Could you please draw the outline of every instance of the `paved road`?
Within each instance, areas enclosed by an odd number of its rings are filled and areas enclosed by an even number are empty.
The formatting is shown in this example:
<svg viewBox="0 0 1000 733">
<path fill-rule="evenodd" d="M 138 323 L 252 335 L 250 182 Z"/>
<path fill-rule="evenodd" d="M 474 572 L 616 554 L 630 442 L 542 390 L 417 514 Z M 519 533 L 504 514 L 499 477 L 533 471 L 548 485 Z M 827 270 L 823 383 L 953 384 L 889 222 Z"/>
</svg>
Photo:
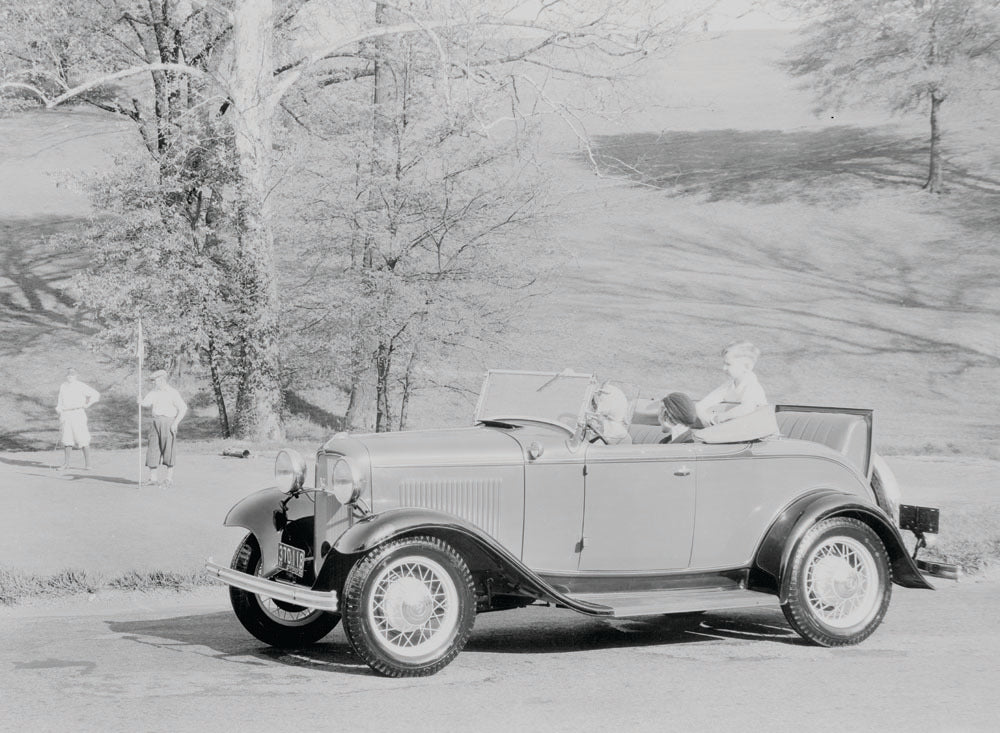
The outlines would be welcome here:
<svg viewBox="0 0 1000 733">
<path fill-rule="evenodd" d="M 346 730 L 471 731 L 609 730 L 814 731 L 996 731 L 1000 634 L 995 610 L 1000 602 L 1000 577 L 956 583 L 941 580 L 935 593 L 896 588 L 887 619 L 873 637 L 858 647 L 832 650 L 806 646 L 790 631 L 778 609 L 709 615 L 686 625 L 663 618 L 608 622 L 544 607 L 482 615 L 468 646 L 453 664 L 434 677 L 394 681 L 375 676 L 353 656 L 340 629 L 305 653 L 283 653 L 260 645 L 243 631 L 227 608 L 224 589 L 210 588 L 193 594 L 123 595 L 0 610 L 0 729 L 30 731 Z"/>
</svg>

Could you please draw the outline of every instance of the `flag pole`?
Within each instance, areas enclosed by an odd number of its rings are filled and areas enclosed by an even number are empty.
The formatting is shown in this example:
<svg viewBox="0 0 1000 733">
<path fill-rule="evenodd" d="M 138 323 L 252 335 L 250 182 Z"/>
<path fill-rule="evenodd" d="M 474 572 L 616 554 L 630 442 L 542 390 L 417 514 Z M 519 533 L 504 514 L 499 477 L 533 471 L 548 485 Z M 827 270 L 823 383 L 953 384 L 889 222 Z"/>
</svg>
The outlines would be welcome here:
<svg viewBox="0 0 1000 733">
<path fill-rule="evenodd" d="M 143 334 L 141 321 L 141 317 L 138 321 L 137 347 L 136 352 L 138 363 L 138 381 L 137 385 L 138 395 L 138 487 L 142 488 L 142 469 L 143 465 L 142 454 L 142 388 L 143 384 L 142 379 L 144 352 Z"/>
</svg>

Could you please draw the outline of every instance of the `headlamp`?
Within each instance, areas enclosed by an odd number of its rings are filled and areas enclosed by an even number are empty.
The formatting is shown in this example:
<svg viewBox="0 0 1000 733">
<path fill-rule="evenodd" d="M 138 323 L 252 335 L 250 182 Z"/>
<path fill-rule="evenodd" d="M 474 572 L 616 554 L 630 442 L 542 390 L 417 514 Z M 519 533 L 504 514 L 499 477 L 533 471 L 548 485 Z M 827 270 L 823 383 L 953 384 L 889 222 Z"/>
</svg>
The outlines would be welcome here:
<svg viewBox="0 0 1000 733">
<path fill-rule="evenodd" d="M 284 449 L 278 452 L 275 462 L 275 479 L 279 489 L 287 493 L 300 490 L 304 485 L 307 468 L 305 460 L 297 451 L 290 449 Z"/>
<path fill-rule="evenodd" d="M 356 471 L 348 459 L 342 457 L 337 460 L 333 467 L 331 487 L 332 493 L 341 504 L 347 505 L 351 504 L 357 499 L 360 492 L 360 481 Z"/>
</svg>

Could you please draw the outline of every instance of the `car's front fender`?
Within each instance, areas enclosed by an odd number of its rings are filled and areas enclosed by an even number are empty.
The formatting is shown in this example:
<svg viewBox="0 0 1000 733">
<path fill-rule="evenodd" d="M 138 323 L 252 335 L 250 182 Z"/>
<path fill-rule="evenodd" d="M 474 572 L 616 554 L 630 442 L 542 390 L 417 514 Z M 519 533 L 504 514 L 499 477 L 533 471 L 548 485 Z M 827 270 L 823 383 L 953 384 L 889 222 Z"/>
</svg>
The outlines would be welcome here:
<svg viewBox="0 0 1000 733">
<path fill-rule="evenodd" d="M 879 508 L 858 502 L 856 496 L 831 489 L 818 489 L 800 497 L 785 509 L 770 527 L 756 554 L 755 566 L 772 581 L 781 602 L 785 602 L 791 578 L 787 570 L 796 547 L 810 527 L 822 520 L 836 516 L 853 517 L 869 525 L 880 537 L 890 558 L 893 582 L 905 587 L 934 589 L 921 573 L 907 551 L 901 535 L 888 516 Z"/>
<path fill-rule="evenodd" d="M 261 549 L 262 566 L 260 570 L 260 576 L 269 577 L 277 570 L 277 546 L 281 539 L 283 530 L 288 522 L 312 515 L 314 506 L 313 502 L 305 494 L 288 501 L 288 494 L 275 487 L 271 487 L 259 491 L 244 498 L 230 509 L 224 521 L 225 526 L 246 528 L 254 535 Z M 276 524 L 276 515 L 281 518 Z"/>
</svg>

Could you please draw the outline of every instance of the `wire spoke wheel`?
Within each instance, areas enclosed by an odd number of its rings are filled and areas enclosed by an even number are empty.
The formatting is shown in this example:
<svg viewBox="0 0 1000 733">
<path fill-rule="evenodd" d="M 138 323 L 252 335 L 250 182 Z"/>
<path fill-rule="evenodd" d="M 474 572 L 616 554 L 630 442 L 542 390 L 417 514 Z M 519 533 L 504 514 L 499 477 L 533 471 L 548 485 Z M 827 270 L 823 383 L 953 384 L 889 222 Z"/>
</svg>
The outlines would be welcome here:
<svg viewBox="0 0 1000 733">
<path fill-rule="evenodd" d="M 268 596 L 260 594 L 254 594 L 261 611 L 268 617 L 277 623 L 287 626 L 306 626 L 317 618 L 321 616 L 326 612 L 320 610 L 307 608 L 274 599 Z M 258 561 L 254 574 L 258 576 L 262 575 L 261 570 L 262 562 Z"/>
<path fill-rule="evenodd" d="M 877 571 L 873 555 L 857 541 L 846 537 L 837 537 L 826 540 L 817 546 L 806 561 L 806 599 L 815 614 L 832 627 L 847 628 L 863 622 L 872 616 L 878 608 L 879 594 L 877 583 Z"/>
<path fill-rule="evenodd" d="M 807 531 L 796 548 L 787 571 L 790 575 L 786 600 L 781 607 L 791 626 L 808 641 L 825 646 L 838 646 L 858 643 L 871 635 L 880 624 L 887 610 L 891 596 L 891 574 L 887 552 L 881 540 L 871 527 L 857 519 L 845 517 L 833 517 L 817 523 Z"/>
<path fill-rule="evenodd" d="M 448 664 L 464 646 L 471 632 L 475 616 L 475 605 L 472 576 L 463 558 L 447 543 L 437 537 L 414 537 L 391 541 L 377 548 L 363 558 L 351 569 L 344 587 L 344 629 L 355 651 L 376 671 L 387 676 L 412 676 L 432 674 Z"/>
<path fill-rule="evenodd" d="M 419 657 L 435 651 L 448 644 L 458 620 L 458 593 L 455 583 L 440 564 L 427 557 L 405 557 L 397 560 L 381 571 L 375 579 L 368 611 L 371 625 L 380 644 L 401 657 Z"/>
<path fill-rule="evenodd" d="M 262 594 L 256 594 L 231 586 L 229 591 L 232 607 L 237 617 L 245 628 L 258 639 L 273 646 L 287 648 L 301 647 L 314 643 L 330 632 L 339 621 L 340 615 L 279 601 Z M 231 567 L 237 571 L 260 576 L 263 563 L 259 544 L 253 534 L 248 534 L 235 552 Z"/>
</svg>

